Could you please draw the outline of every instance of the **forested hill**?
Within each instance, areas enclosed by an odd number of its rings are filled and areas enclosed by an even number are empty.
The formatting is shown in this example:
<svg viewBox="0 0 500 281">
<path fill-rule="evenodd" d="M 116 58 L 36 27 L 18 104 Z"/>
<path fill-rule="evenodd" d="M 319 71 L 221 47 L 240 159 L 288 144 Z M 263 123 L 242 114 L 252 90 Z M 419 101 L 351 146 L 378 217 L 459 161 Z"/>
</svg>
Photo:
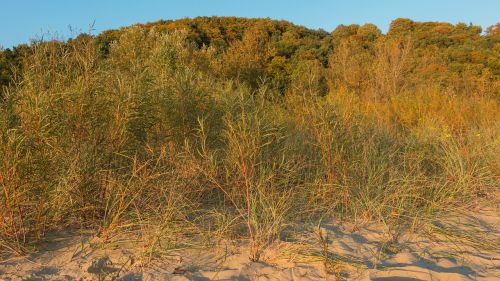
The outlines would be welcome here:
<svg viewBox="0 0 500 281">
<path fill-rule="evenodd" d="M 240 18 L 234 17 L 199 17 L 192 19 L 166 20 L 134 26 L 143 27 L 145 32 L 167 33 L 176 30 L 185 30 L 187 40 L 199 49 L 206 49 L 212 56 L 209 63 L 199 61 L 199 67 L 219 77 L 235 78 L 254 86 L 265 80 L 285 94 L 294 79 L 305 69 L 317 72 L 317 80 L 321 86 L 319 90 L 323 92 L 333 88 L 340 88 L 354 92 L 375 91 L 396 92 L 415 87 L 423 83 L 443 87 L 456 93 L 471 94 L 498 94 L 498 78 L 500 74 L 500 24 L 493 25 L 483 32 L 481 27 L 461 23 L 456 25 L 438 22 L 417 22 L 407 19 L 397 19 L 392 22 L 386 35 L 374 24 L 356 25 L 341 25 L 331 32 L 310 29 L 282 20 Z M 44 42 L 35 42 L 30 45 L 22 45 L 0 51 L 0 85 L 4 88 L 14 80 L 16 69 L 22 66 L 22 58 L 31 52 L 34 46 Z M 94 37 L 84 34 L 59 44 L 73 45 L 80 40 L 92 40 L 98 47 L 101 59 L 106 60 L 112 42 L 119 41 L 122 34 L 131 26 L 115 30 L 107 30 Z M 380 89 L 380 82 L 392 78 L 390 89 Z"/>
<path fill-rule="evenodd" d="M 500 120 L 500 24 L 482 31 L 480 27 L 463 24 L 421 23 L 401 18 L 394 21 L 385 35 L 374 24 L 341 26 L 332 31 L 312 30 L 285 21 L 216 17 L 204 17 L 135 25 L 94 35 L 82 34 L 71 40 L 34 42 L 1 51 L 0 136 L 0 261 L 4 250 L 25 256 L 49 233 L 74 228 L 93 232 L 104 243 L 138 242 L 138 255 L 152 262 L 188 245 L 227 245 L 218 241 L 248 240 L 250 261 L 258 261 L 263 250 L 289 230 L 294 237 L 309 237 L 331 217 L 354 224 L 375 221 L 387 231 L 371 242 L 378 262 L 385 245 L 398 245 L 405 229 L 444 233 L 456 227 L 446 224 L 438 231 L 434 218 L 470 208 L 486 200 L 497 200 L 499 182 Z M 489 250 L 490 239 L 474 229 L 474 236 L 463 234 L 476 250 L 476 241 Z M 312 252 L 322 254 L 322 229 Z M 304 236 L 295 236 L 295 230 L 304 229 Z"/>
</svg>

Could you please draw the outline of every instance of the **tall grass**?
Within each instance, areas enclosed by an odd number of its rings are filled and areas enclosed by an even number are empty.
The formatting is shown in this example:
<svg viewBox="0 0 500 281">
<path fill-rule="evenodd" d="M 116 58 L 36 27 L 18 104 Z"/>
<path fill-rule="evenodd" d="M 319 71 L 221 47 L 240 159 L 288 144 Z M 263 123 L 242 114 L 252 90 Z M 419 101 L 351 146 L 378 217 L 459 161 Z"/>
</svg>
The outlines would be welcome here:
<svg viewBox="0 0 500 281">
<path fill-rule="evenodd" d="M 91 38 L 82 38 L 66 44 L 59 42 L 34 42 L 31 54 L 24 58 L 21 79 L 9 88 L 0 104 L 0 249 L 21 254 L 30 251 L 47 232 L 69 227 L 94 230 L 105 242 L 125 233 L 143 241 L 150 255 L 160 254 L 180 241 L 208 233 L 250 240 L 250 260 L 258 260 L 262 249 L 275 240 L 287 225 L 304 220 L 317 220 L 335 216 L 348 220 L 377 220 L 385 223 L 394 234 L 402 227 L 418 224 L 451 206 L 460 206 L 491 195 L 498 184 L 499 122 L 497 101 L 487 96 L 455 96 L 431 87 L 412 90 L 402 86 L 402 76 L 388 86 L 381 82 L 379 90 L 389 87 L 383 99 L 351 93 L 344 87 L 325 94 L 319 78 L 321 69 L 313 64 L 297 69 L 292 88 L 284 97 L 265 83 L 251 88 L 241 81 L 225 79 L 210 73 L 210 64 L 224 64 L 212 50 L 196 48 L 187 41 L 185 32 L 177 32 L 164 35 L 133 26 L 111 45 L 109 54 L 104 59 Z M 390 48 L 381 48 L 380 53 L 390 52 Z"/>
</svg>

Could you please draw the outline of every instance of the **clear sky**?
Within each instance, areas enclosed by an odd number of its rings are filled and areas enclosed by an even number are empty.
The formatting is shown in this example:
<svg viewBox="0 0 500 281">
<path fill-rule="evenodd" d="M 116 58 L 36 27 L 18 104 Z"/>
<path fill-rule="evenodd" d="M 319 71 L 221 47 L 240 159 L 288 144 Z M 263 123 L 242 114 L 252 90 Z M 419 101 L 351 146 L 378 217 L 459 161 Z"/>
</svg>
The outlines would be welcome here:
<svg viewBox="0 0 500 281">
<path fill-rule="evenodd" d="M 107 29 L 164 19 L 176 19 L 185 17 L 208 16 L 216 15 L 221 16 L 268 17 L 275 19 L 283 19 L 312 28 L 322 28 L 331 32 L 338 24 L 365 23 L 374 23 L 385 32 L 391 20 L 400 17 L 410 18 L 417 21 L 444 21 L 453 23 L 464 22 L 487 27 L 500 21 L 500 0 L 245 0 L 113 0 L 0 0 L 0 46 L 7 48 L 20 43 L 27 43 L 32 38 L 40 38 L 40 34 L 51 33 L 63 38 L 71 37 L 70 26 L 73 30 L 88 31 L 90 25 L 94 23 L 94 34 Z"/>
</svg>

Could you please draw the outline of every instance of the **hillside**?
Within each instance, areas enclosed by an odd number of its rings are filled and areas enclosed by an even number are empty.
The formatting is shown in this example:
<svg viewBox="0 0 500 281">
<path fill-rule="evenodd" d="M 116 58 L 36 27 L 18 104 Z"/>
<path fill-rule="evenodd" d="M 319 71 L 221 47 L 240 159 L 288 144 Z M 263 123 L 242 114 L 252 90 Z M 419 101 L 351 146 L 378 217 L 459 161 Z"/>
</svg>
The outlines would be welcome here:
<svg viewBox="0 0 500 281">
<path fill-rule="evenodd" d="M 246 263 L 267 260 L 271 248 L 288 257 L 310 257 L 300 261 L 320 262 L 318 274 L 350 279 L 369 267 L 371 275 L 402 262 L 395 257 L 414 255 L 407 265 L 435 271 L 437 278 L 490 278 L 498 273 L 498 263 L 491 265 L 473 258 L 477 255 L 498 262 L 498 203 L 500 139 L 500 24 L 490 27 L 484 33 L 479 26 L 395 19 L 385 35 L 374 24 L 340 26 L 331 32 L 310 29 L 284 21 L 227 17 L 203 17 L 134 25 L 93 36 L 85 33 L 67 41 L 47 40 L 0 51 L 0 257 L 7 261 L 0 271 L 13 270 L 8 260 L 18 256 L 43 258 L 57 236 L 69 234 L 68 244 L 77 247 L 82 236 L 81 249 L 74 250 L 86 263 L 84 251 L 130 250 L 135 253 L 124 263 L 131 267 L 137 261 L 144 267 L 162 264 L 180 252 L 203 249 L 228 257 L 228 249 L 241 249 Z M 446 271 L 446 263 L 421 263 L 426 257 L 452 257 L 453 271 Z M 446 253 L 440 252 L 432 244 L 446 242 Z M 350 251 L 336 244 L 342 241 L 352 246 Z M 460 255 L 471 259 L 460 264 Z M 206 257 L 206 264 L 218 263 Z M 456 277 L 438 275 L 452 272 Z M 424 252 L 416 240 L 426 245 Z"/>
</svg>

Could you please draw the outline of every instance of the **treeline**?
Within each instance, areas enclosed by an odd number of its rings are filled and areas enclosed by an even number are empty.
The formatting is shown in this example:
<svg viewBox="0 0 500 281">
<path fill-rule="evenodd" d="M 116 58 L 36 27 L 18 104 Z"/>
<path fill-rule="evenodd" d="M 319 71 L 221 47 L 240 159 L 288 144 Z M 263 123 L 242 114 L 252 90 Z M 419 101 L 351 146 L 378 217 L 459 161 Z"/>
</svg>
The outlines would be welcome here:
<svg viewBox="0 0 500 281">
<path fill-rule="evenodd" d="M 456 25 L 437 22 L 417 22 L 407 19 L 397 19 L 392 22 L 386 35 L 374 24 L 339 26 L 330 33 L 323 30 L 313 30 L 284 21 L 227 17 L 200 17 L 192 19 L 169 20 L 136 25 L 162 34 L 181 29 L 187 31 L 187 39 L 199 49 L 212 53 L 214 61 L 200 63 L 200 67 L 211 73 L 222 77 L 239 79 L 254 87 L 264 79 L 285 94 L 293 89 L 292 81 L 304 70 L 317 72 L 317 78 L 321 84 L 319 90 L 324 94 L 329 89 L 343 89 L 360 93 L 369 91 L 373 96 L 383 96 L 390 92 L 398 92 L 407 88 L 414 89 L 424 84 L 429 84 L 457 94 L 498 94 L 500 70 L 500 24 L 491 26 L 483 33 L 481 27 L 461 23 Z M 20 45 L 0 52 L 0 84 L 3 88 L 15 80 L 15 72 L 21 65 L 22 59 L 34 46 Z M 127 28 L 116 30 L 107 30 L 95 37 L 83 34 L 66 42 L 68 46 L 79 40 L 92 40 L 99 48 L 102 60 L 106 60 L 111 43 L 118 41 Z"/>
</svg>

